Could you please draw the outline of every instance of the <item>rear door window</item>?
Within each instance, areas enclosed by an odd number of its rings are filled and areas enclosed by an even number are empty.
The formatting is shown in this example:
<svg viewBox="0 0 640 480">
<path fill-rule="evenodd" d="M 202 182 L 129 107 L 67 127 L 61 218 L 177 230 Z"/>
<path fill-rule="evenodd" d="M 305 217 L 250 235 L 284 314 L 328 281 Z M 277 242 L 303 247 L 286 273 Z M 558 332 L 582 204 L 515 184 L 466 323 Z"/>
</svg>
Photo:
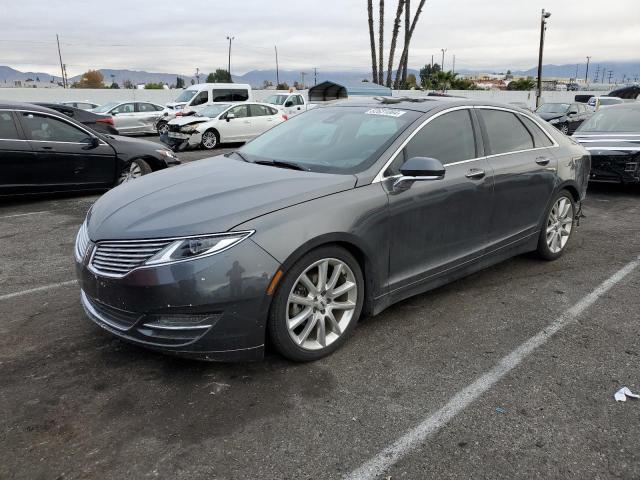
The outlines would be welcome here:
<svg viewBox="0 0 640 480">
<path fill-rule="evenodd" d="M 513 113 L 501 110 L 479 109 L 481 122 L 483 123 L 487 137 L 489 154 L 501 154 L 530 149 L 534 147 L 533 135 L 529 132 Z"/>
<path fill-rule="evenodd" d="M 274 109 L 272 109 L 262 105 L 252 104 L 250 106 L 251 117 L 266 116 L 274 114 L 270 112 Z"/>
<path fill-rule="evenodd" d="M 522 121 L 533 136 L 534 140 L 534 144 L 536 148 L 540 147 L 548 147 L 553 145 L 552 141 L 549 138 L 533 121 L 523 115 L 519 115 L 518 118 Z"/>
<path fill-rule="evenodd" d="M 214 89 L 212 92 L 212 102 L 229 102 L 233 101 L 232 94 L 231 90 L 227 89 Z"/>
<path fill-rule="evenodd" d="M 141 112 L 155 112 L 157 108 L 153 105 L 148 103 L 142 103 L 142 102 L 137 104 L 138 106 L 138 111 Z"/>
<path fill-rule="evenodd" d="M 20 139 L 13 117 L 12 113 L 8 111 L 2 111 L 0 114 L 0 140 L 9 140 Z"/>
</svg>

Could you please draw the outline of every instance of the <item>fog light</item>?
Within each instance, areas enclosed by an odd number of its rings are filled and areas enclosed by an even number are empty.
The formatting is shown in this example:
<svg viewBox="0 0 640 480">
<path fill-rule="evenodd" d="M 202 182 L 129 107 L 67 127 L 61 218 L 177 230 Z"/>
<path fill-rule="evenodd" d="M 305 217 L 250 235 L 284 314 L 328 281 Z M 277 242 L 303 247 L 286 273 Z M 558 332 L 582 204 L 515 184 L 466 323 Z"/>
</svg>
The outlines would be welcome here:
<svg viewBox="0 0 640 480">
<path fill-rule="evenodd" d="M 153 329 L 172 330 L 209 329 L 218 322 L 220 314 L 168 314 L 157 314 L 153 315 L 148 315 L 144 327 Z"/>
</svg>

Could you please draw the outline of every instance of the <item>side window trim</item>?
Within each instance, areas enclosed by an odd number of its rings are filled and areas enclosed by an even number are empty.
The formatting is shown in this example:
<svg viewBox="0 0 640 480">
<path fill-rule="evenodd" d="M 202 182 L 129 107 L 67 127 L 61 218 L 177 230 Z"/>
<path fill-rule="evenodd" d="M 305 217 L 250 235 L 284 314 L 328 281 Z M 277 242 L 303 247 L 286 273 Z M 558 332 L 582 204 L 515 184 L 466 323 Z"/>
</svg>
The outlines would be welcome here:
<svg viewBox="0 0 640 480">
<path fill-rule="evenodd" d="M 555 139 L 547 131 L 533 116 L 523 113 L 507 108 L 488 105 L 487 106 L 479 105 L 481 106 L 476 105 L 470 108 L 477 110 L 485 109 L 492 110 L 499 110 L 509 112 L 518 115 L 522 115 L 530 120 L 540 128 L 553 144 L 549 147 L 534 147 L 533 151 L 534 150 L 541 148 L 559 147 L 559 145 Z M 524 151 L 533 150 L 531 149 L 528 149 L 515 152 L 509 152 L 498 154 L 491 154 L 486 157 L 491 157 L 501 155 L 505 155 L 514 153 L 518 153 Z"/>
</svg>

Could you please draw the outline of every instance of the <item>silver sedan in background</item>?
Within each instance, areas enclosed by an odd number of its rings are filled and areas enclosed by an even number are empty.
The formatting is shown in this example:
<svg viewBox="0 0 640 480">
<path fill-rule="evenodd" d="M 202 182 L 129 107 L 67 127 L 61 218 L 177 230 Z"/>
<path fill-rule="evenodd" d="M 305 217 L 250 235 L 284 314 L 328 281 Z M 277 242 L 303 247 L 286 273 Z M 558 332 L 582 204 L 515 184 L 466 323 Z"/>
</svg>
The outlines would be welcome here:
<svg viewBox="0 0 640 480">
<path fill-rule="evenodd" d="M 155 123 L 162 114 L 165 107 L 149 102 L 110 102 L 91 110 L 95 113 L 108 114 L 113 117 L 115 126 L 122 135 L 143 134 L 149 133 L 150 134 L 156 133 Z"/>
</svg>

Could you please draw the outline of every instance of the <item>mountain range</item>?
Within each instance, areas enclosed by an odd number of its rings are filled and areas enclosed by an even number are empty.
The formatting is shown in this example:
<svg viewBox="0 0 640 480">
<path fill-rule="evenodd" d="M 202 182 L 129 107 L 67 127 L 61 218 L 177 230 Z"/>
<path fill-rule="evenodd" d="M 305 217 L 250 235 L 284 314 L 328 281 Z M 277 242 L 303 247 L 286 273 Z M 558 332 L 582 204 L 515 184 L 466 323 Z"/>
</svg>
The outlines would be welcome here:
<svg viewBox="0 0 640 480">
<path fill-rule="evenodd" d="M 195 76 L 172 73 L 161 73 L 121 69 L 101 69 L 106 84 L 114 81 L 122 85 L 126 79 L 135 84 L 154 82 L 160 82 L 175 86 L 177 76 L 183 78 L 187 85 L 196 80 Z M 590 64 L 589 81 L 593 81 L 595 74 L 599 72 L 599 79 L 602 79 L 602 72 L 605 71 L 605 81 L 608 81 L 608 71 L 613 69 L 613 78 L 620 80 L 623 76 L 633 81 L 640 79 L 640 61 L 632 62 L 602 62 Z M 309 85 L 326 80 L 349 83 L 360 82 L 364 79 L 371 80 L 371 73 L 367 70 L 342 70 L 325 71 L 319 70 L 315 78 L 313 72 L 306 72 L 304 83 Z M 30 79 L 43 82 L 58 81 L 60 77 L 44 72 L 22 72 L 7 66 L 0 66 L 0 86 Z M 276 69 L 267 69 L 265 70 L 253 70 L 241 75 L 232 75 L 235 83 L 247 83 L 255 87 L 262 87 L 264 80 L 276 83 Z M 576 75 L 576 64 L 552 65 L 543 65 L 543 76 L 551 77 L 570 78 Z M 302 82 L 301 71 L 287 70 L 280 69 L 278 73 L 280 82 L 285 82 L 291 85 L 296 81 Z M 535 67 L 527 70 L 511 70 L 514 75 L 536 76 L 537 71 Z M 583 78 L 585 73 L 585 64 L 578 64 L 578 78 Z M 483 73 L 504 73 L 506 69 L 482 69 Z M 458 73 L 478 73 L 479 70 L 459 69 Z M 200 82 L 205 82 L 207 73 L 201 73 Z M 80 75 L 69 78 L 71 83 L 79 80 Z M 410 68 L 408 72 L 418 75 L 420 71 Z"/>
</svg>

